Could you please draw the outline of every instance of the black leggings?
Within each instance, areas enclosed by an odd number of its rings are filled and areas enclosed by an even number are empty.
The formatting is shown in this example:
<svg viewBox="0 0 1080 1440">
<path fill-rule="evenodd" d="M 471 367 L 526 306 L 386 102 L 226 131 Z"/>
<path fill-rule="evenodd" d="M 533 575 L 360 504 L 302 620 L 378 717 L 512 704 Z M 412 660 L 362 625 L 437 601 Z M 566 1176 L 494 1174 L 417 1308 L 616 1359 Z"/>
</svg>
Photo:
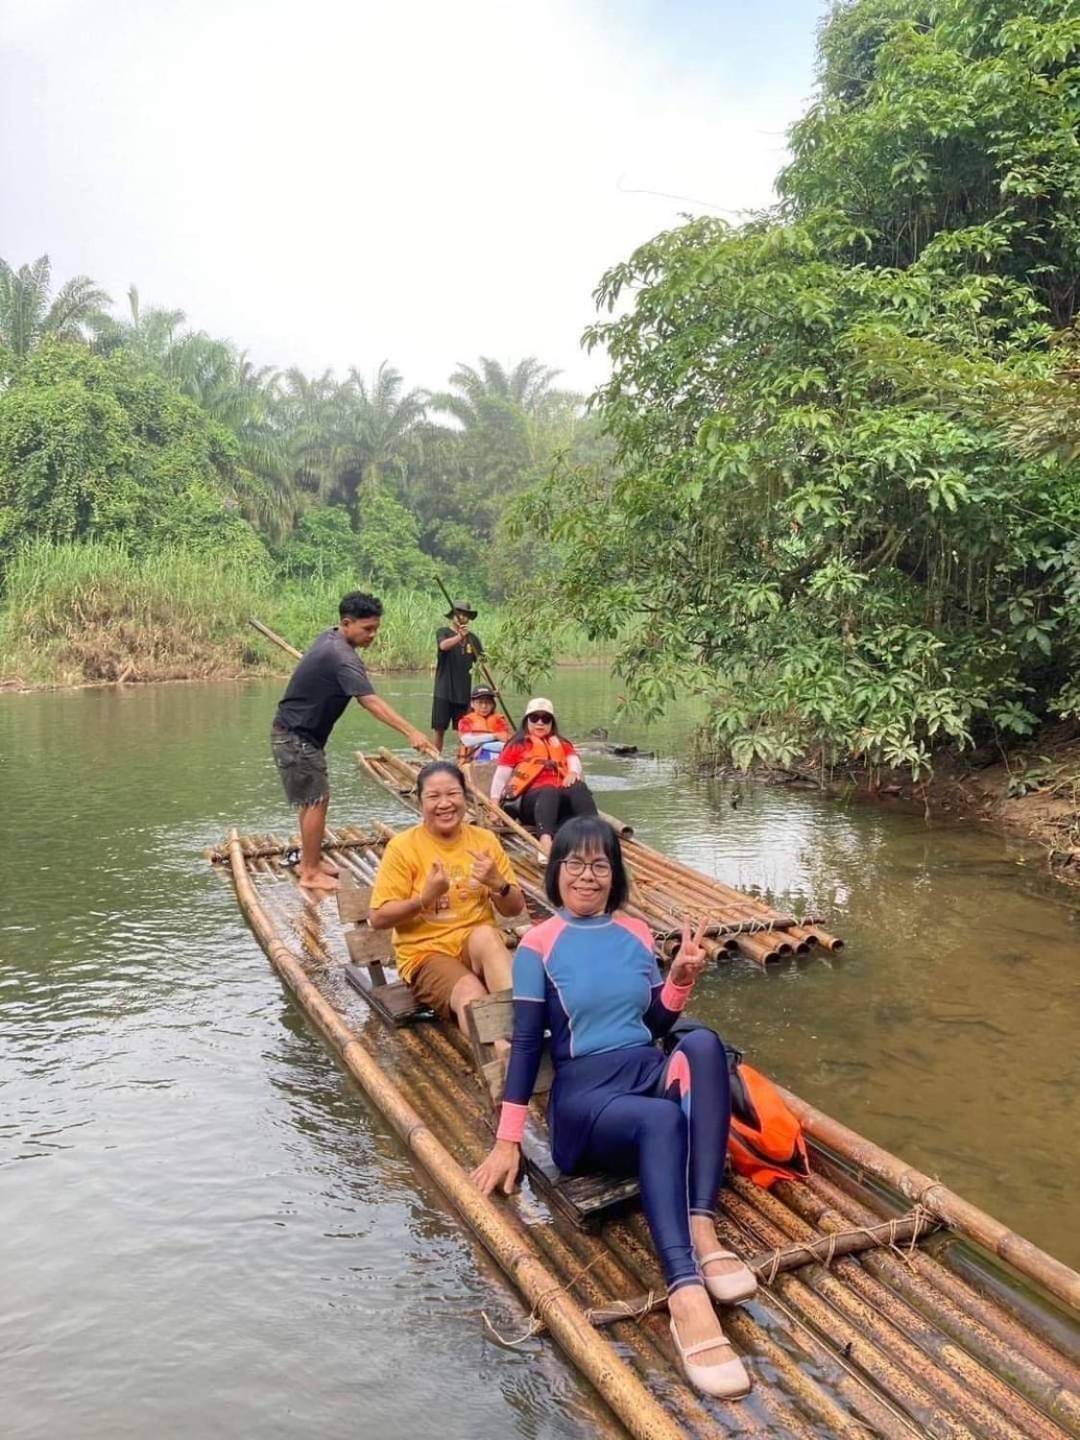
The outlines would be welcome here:
<svg viewBox="0 0 1080 1440">
<path fill-rule="evenodd" d="M 590 791 L 584 781 L 577 780 L 565 788 L 550 786 L 533 787 L 525 792 L 520 801 L 520 815 L 524 824 L 534 826 L 541 835 L 554 835 L 559 825 L 569 818 L 580 816 L 596 816 L 597 807 Z"/>
</svg>

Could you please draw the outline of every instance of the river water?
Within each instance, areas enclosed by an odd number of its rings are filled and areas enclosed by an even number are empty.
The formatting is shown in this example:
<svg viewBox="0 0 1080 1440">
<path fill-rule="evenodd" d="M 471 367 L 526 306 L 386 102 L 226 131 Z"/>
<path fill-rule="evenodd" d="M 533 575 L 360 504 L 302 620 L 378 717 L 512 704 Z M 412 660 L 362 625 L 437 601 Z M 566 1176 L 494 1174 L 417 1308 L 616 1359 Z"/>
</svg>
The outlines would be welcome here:
<svg viewBox="0 0 1080 1440">
<path fill-rule="evenodd" d="M 548 1345 L 509 1353 L 484 1340 L 480 1314 L 519 1316 L 507 1292 L 390 1133 L 300 1019 L 238 915 L 228 886 L 200 857 L 230 827 L 284 831 L 288 819 L 266 744 L 277 681 L 0 696 L 3 868 L 0 875 L 0 1427 L 5 1439 L 165 1437 L 418 1437 L 574 1437 L 596 1433 L 594 1401 Z M 658 749 L 659 759 L 584 758 L 603 808 L 634 821 L 640 837 L 726 881 L 825 916 L 848 948 L 763 970 L 741 959 L 709 973 L 694 1009 L 805 1098 L 930 1172 L 1073 1265 L 1079 1264 L 1080 1108 L 1080 912 L 1041 873 L 1038 855 L 995 836 L 887 809 L 697 778 L 680 767 L 693 714 L 683 711 L 649 731 L 620 723 L 618 737 Z M 331 745 L 337 820 L 403 819 L 393 800 L 354 772 L 351 751 L 389 738 L 358 712 L 345 716 Z M 548 687 L 570 736 L 611 720 L 617 687 L 599 671 L 561 671 Z M 427 679 L 386 677 L 379 690 L 419 724 L 427 721 Z"/>
</svg>

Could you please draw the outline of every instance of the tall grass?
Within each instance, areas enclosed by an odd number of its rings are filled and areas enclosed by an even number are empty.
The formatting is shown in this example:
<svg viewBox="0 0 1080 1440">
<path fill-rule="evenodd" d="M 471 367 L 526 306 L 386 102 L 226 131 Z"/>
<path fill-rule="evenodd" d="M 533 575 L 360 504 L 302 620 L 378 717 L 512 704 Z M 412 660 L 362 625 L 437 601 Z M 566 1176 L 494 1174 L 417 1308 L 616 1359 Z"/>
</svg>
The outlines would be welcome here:
<svg viewBox="0 0 1080 1440">
<path fill-rule="evenodd" d="M 0 608 L 0 679 L 16 679 L 31 685 L 196 678 L 289 669 L 289 659 L 247 625 L 248 616 L 258 617 L 302 650 L 319 631 L 336 622 L 340 595 L 357 586 L 356 576 L 281 582 L 267 565 L 230 562 L 181 550 L 135 559 L 118 546 L 102 543 L 52 544 L 41 542 L 24 547 L 6 569 Z M 444 604 L 437 593 L 404 589 L 384 596 L 385 613 L 379 635 L 367 658 L 374 669 L 422 669 L 434 665 L 436 628 L 443 623 Z M 605 652 L 568 623 L 556 639 L 559 658 L 580 662 L 603 659 Z M 497 644 L 504 619 L 500 606 L 484 606 L 476 626 L 487 645 Z"/>
</svg>

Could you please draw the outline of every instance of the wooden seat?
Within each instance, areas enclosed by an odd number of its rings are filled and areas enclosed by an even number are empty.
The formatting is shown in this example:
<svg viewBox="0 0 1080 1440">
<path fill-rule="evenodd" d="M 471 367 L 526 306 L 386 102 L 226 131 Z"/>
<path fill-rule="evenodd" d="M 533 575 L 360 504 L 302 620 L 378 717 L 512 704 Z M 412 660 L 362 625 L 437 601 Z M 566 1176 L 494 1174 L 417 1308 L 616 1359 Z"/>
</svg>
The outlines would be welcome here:
<svg viewBox="0 0 1080 1440">
<path fill-rule="evenodd" d="M 640 1191 L 636 1180 L 600 1174 L 564 1175 L 552 1159 L 547 1122 L 537 1113 L 535 1104 L 530 1110 L 521 1147 L 523 1159 L 532 1184 L 550 1205 L 579 1228 L 587 1228 L 612 1211 L 635 1199 Z M 513 1016 L 512 994 L 508 989 L 472 1002 L 466 1013 L 476 1064 L 486 1083 L 495 1110 L 501 1103 L 506 1077 L 507 1055 L 496 1050 L 496 1041 L 511 1040 Z M 534 1102 L 549 1093 L 555 1075 L 549 1051 L 546 1045 L 533 1093 Z"/>
<path fill-rule="evenodd" d="M 433 1012 L 419 1005 L 410 987 L 397 978 L 390 932 L 372 930 L 367 922 L 370 903 L 371 887 L 343 874 L 337 894 L 338 912 L 344 927 L 344 935 L 351 962 L 345 966 L 345 977 L 348 983 L 364 997 L 388 1024 L 397 1027 L 422 1019 L 433 1019 Z M 391 968 L 391 978 L 387 975 L 385 966 Z"/>
</svg>

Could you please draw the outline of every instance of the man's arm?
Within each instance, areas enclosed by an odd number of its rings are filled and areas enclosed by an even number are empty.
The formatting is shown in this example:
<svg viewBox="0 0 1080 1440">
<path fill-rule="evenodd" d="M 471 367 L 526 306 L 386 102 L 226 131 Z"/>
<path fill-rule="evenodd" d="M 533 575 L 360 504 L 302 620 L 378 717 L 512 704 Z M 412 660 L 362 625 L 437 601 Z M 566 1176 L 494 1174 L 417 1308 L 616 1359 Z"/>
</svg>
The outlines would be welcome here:
<svg viewBox="0 0 1080 1440">
<path fill-rule="evenodd" d="M 438 642 L 438 647 L 440 651 L 448 651 L 461 645 L 466 638 L 466 633 L 462 632 L 457 632 Z"/>
<path fill-rule="evenodd" d="M 375 718 L 385 725 L 401 733 L 415 749 L 434 758 L 438 758 L 438 753 L 430 740 L 423 733 L 402 717 L 382 698 L 374 694 L 357 696 L 357 703 Z"/>
</svg>

